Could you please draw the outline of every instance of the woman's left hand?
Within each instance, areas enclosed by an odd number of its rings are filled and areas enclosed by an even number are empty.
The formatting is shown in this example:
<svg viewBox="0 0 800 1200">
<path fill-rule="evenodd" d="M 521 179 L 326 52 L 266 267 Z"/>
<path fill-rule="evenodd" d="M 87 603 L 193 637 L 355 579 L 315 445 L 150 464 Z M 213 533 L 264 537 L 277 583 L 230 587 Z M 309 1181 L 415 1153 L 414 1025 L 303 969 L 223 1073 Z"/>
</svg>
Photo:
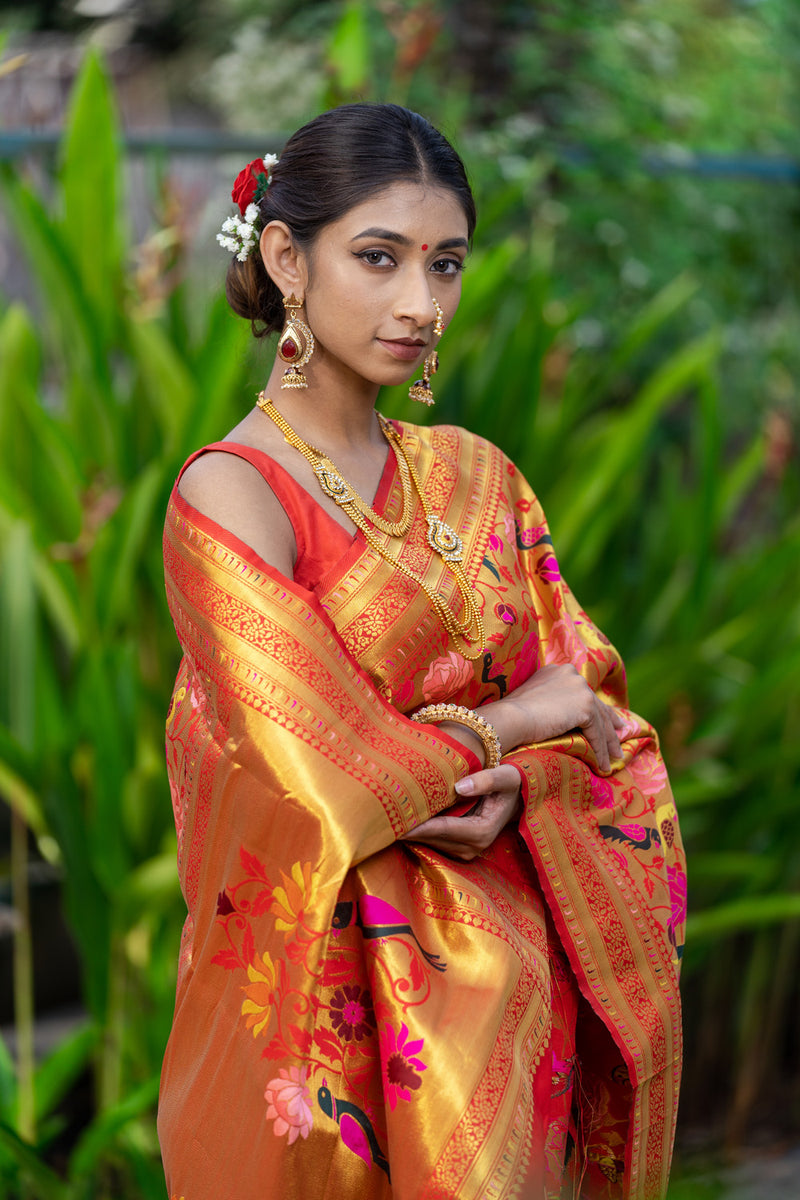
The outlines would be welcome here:
<svg viewBox="0 0 800 1200">
<path fill-rule="evenodd" d="M 475 811 L 463 816 L 448 815 L 446 811 L 426 821 L 403 836 L 401 840 L 418 841 L 459 859 L 470 861 L 491 845 L 505 826 L 518 815 L 520 808 L 520 774 L 514 767 L 508 764 L 502 764 L 497 767 L 476 772 L 459 781 L 457 788 L 460 798 L 478 801 Z"/>
</svg>

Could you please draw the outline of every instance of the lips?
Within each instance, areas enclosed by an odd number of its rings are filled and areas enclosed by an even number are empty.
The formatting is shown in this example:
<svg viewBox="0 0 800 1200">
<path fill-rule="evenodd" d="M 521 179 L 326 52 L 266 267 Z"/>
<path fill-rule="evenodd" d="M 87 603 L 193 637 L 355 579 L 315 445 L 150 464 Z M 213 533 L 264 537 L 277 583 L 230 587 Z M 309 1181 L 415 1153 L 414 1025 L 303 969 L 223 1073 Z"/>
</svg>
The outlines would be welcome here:
<svg viewBox="0 0 800 1200">
<path fill-rule="evenodd" d="M 404 338 L 400 339 L 386 339 L 378 338 L 379 343 L 392 355 L 400 361 L 414 361 L 419 357 L 420 353 L 425 347 L 426 343 L 419 339 Z"/>
</svg>

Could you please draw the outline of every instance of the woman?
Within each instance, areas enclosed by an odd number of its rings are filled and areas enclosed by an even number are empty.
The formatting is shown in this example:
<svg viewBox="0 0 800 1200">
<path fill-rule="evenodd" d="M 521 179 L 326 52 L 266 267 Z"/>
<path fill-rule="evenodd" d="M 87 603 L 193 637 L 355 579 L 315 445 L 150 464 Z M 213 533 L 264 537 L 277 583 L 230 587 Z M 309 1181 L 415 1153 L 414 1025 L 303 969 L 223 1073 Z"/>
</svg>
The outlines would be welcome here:
<svg viewBox="0 0 800 1200">
<path fill-rule="evenodd" d="M 258 160 L 239 175 L 233 193 L 243 216 L 226 220 L 220 240 L 232 253 L 228 300 L 261 333 L 281 330 L 277 358 L 257 405 L 226 438 L 190 458 L 173 493 L 164 536 L 168 598 L 184 654 L 168 720 L 168 758 L 187 908 L 174 1024 L 164 1064 L 159 1124 L 170 1196 L 190 1200 L 278 1197 L 660 1197 L 667 1186 L 680 1068 L 678 971 L 686 888 L 674 808 L 652 728 L 627 710 L 623 665 L 562 582 L 542 511 L 524 479 L 496 448 L 461 429 L 385 422 L 374 409 L 379 389 L 420 374 L 411 394 L 429 401 L 437 342 L 456 312 L 476 214 L 463 166 L 446 140 L 417 115 L 392 105 L 350 105 L 326 113 L 292 136 L 279 160 Z"/>
</svg>

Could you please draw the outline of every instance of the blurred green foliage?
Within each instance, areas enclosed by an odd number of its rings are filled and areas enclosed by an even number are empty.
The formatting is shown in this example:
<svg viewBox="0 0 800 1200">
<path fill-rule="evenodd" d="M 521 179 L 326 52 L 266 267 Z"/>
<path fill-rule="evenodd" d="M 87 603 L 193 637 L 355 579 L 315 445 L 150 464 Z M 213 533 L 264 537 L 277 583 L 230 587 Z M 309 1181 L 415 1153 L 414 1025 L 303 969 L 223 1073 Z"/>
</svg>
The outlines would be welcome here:
<svg viewBox="0 0 800 1200">
<path fill-rule="evenodd" d="M 315 101 L 384 94 L 436 113 L 446 78 L 445 125 L 461 129 L 482 215 L 461 309 L 443 344 L 436 419 L 468 425 L 503 445 L 535 484 L 548 512 L 562 564 L 575 591 L 628 660 L 633 703 L 661 728 L 691 855 L 690 929 L 687 956 L 687 1111 L 725 1116 L 730 1139 L 740 1138 L 764 1094 L 785 1117 L 799 1105 L 795 1021 L 800 973 L 800 851 L 793 836 L 800 767 L 799 505 L 795 450 L 797 313 L 790 253 L 796 208 L 783 188 L 646 172 L 637 156 L 647 141 L 771 153 L 790 148 L 791 101 L 781 71 L 769 69 L 769 49 L 782 29 L 791 55 L 789 4 L 689 4 L 606 3 L 500 7 L 492 32 L 478 4 L 270 5 L 273 28 L 299 38 L 303 20 L 320 45 Z M 124 165 L 112 92 L 98 57 L 89 54 L 74 94 L 59 166 L 45 203 L 23 170 L 2 169 L 2 201 L 38 288 L 35 314 L 17 302 L 0 306 L 0 789 L 34 854 L 57 866 L 81 961 L 86 1021 L 41 1062 L 15 1064 L 0 1042 L 0 1175 L 6 1194 L 66 1200 L 164 1196 L 152 1118 L 158 1073 L 172 1011 L 176 952 L 183 915 L 163 760 L 163 721 L 178 652 L 165 607 L 158 533 L 172 480 L 187 454 L 233 426 L 265 372 L 263 353 L 218 295 L 201 295 L 182 269 L 187 248 L 167 215 L 135 254 L 122 205 Z M 64 1146 L 65 1100 L 88 1066 L 93 1073 L 93 1116 Z M 400 392 L 382 398 L 383 411 L 417 421 L 421 415 Z M 477 88 L 477 60 L 494 72 L 499 45 L 506 55 L 505 78 Z M 219 6 L 231 27 L 255 10 L 243 0 Z M 32 987 L 23 955 L 18 961 L 18 1000 Z M 564 139 L 593 155 L 569 165 Z M 768 124 L 755 112 L 759 95 L 773 105 Z M 733 75 L 746 105 L 730 102 Z M 25 1045 L 25 1012 L 18 1016 L 18 1045 Z"/>
</svg>

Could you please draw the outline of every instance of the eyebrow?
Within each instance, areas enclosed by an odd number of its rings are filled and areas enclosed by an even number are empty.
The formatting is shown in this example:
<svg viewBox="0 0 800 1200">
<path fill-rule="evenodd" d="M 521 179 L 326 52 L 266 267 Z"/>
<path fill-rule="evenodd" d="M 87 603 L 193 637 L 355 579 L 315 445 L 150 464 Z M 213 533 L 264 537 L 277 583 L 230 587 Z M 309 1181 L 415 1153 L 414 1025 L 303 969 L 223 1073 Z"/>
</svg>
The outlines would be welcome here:
<svg viewBox="0 0 800 1200">
<path fill-rule="evenodd" d="M 367 238 L 377 239 L 387 241 L 406 247 L 415 244 L 413 240 L 402 234 L 389 230 L 376 227 L 371 227 L 356 235 L 351 241 L 355 241 Z M 436 252 L 444 250 L 461 248 L 465 250 L 469 249 L 467 238 L 457 237 L 443 240 L 434 248 Z"/>
</svg>

